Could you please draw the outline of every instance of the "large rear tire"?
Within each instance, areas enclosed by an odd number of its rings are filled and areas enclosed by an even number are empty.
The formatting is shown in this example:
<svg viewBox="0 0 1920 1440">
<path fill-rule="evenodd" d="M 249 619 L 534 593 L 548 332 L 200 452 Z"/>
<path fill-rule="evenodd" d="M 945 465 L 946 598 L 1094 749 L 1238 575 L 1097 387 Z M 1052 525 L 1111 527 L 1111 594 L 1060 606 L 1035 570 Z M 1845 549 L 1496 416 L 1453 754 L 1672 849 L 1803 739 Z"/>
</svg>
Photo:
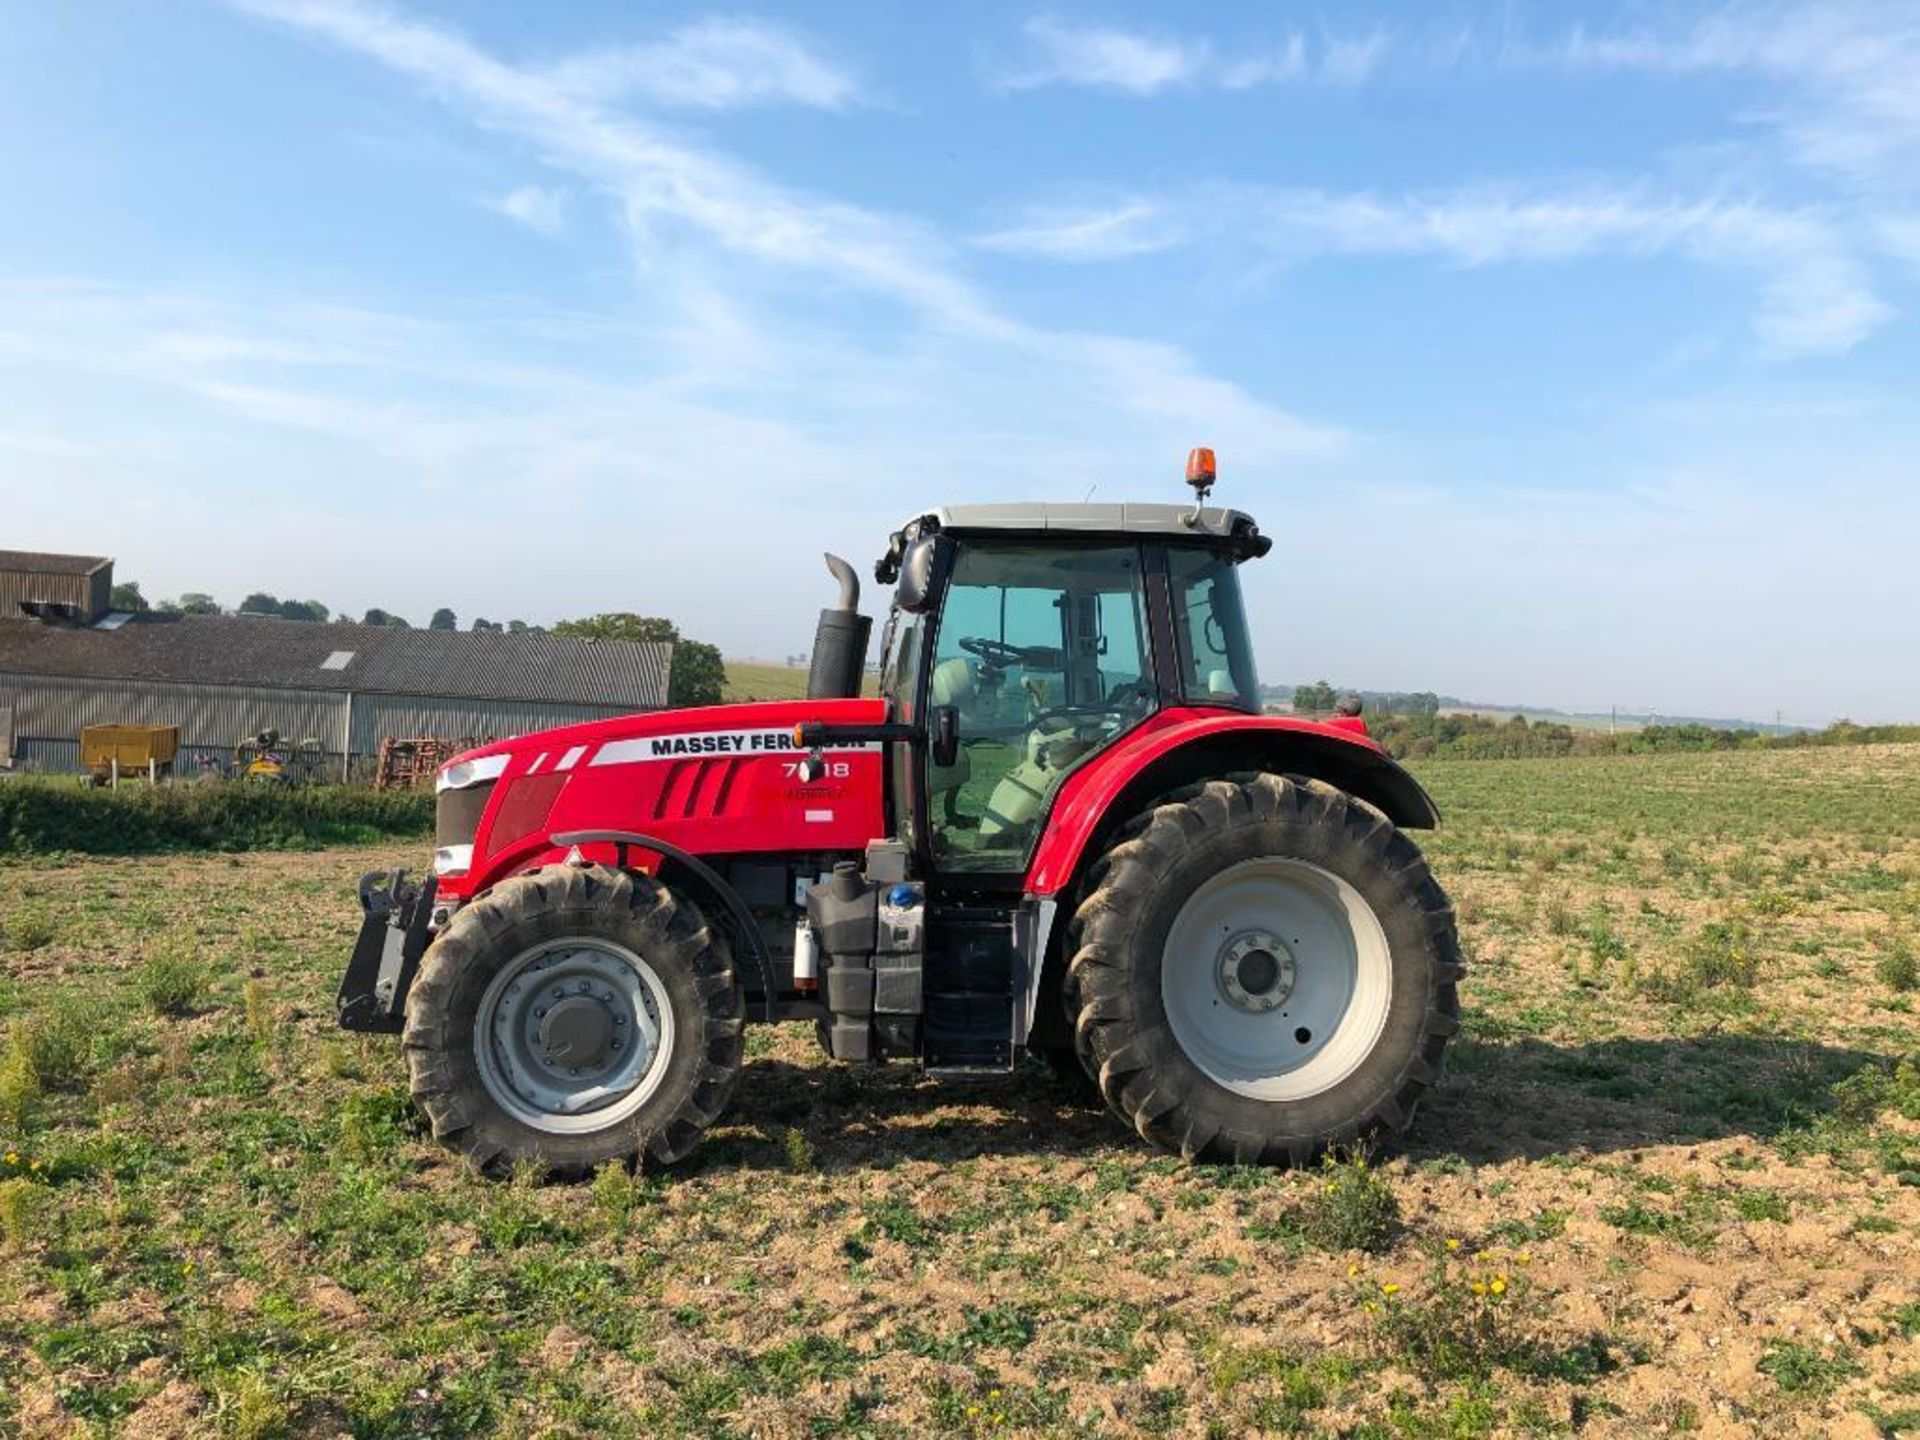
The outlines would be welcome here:
<svg viewBox="0 0 1920 1440">
<path fill-rule="evenodd" d="M 1141 816 L 1097 864 L 1073 922 L 1067 995 L 1079 1054 L 1109 1105 L 1147 1140 L 1193 1161 L 1302 1165 L 1325 1149 L 1406 1127 L 1420 1099 L 1441 1077 L 1445 1045 L 1460 1026 L 1456 984 L 1463 971 L 1452 909 L 1416 847 L 1378 810 L 1322 782 L 1266 774 L 1201 786 Z"/>
<path fill-rule="evenodd" d="M 651 878 L 602 867 L 557 866 L 506 881 L 460 910 L 426 954 L 408 997 L 404 1039 L 414 1100 L 430 1119 L 435 1137 L 486 1169 L 535 1160 L 560 1176 L 580 1175 L 612 1160 L 667 1164 L 682 1158 L 727 1105 L 741 1066 L 743 1017 L 728 946 L 692 903 Z"/>
</svg>

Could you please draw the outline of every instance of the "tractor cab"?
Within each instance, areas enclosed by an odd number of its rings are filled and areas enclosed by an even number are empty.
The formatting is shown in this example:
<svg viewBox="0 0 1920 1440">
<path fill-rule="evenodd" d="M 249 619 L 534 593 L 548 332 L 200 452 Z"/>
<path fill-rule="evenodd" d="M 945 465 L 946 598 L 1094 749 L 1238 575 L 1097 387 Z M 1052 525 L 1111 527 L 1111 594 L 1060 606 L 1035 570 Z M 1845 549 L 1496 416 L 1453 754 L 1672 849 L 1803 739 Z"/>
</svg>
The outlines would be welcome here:
<svg viewBox="0 0 1920 1440">
<path fill-rule="evenodd" d="M 1170 505 L 1033 504 L 948 507 L 916 518 L 895 534 L 875 573 L 895 591 L 881 646 L 880 690 L 898 721 L 927 733 L 927 745 L 896 749 L 891 777 L 906 841 L 931 875 L 1019 877 L 1056 792 L 1069 775 L 1143 723 L 1173 706 L 1258 713 L 1259 695 L 1237 568 L 1270 546 L 1249 517 L 1237 511 Z"/>
</svg>

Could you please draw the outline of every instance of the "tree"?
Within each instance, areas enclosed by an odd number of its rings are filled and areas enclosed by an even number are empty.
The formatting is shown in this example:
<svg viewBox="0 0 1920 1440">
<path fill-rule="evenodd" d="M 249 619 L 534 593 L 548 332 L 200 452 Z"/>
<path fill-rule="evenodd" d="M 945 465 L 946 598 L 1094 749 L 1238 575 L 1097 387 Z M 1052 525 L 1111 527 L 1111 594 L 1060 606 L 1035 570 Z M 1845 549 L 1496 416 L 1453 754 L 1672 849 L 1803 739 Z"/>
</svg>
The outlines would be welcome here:
<svg viewBox="0 0 1920 1440">
<path fill-rule="evenodd" d="M 1293 697 L 1293 707 L 1296 712 L 1308 714 L 1327 714 L 1334 710 L 1338 702 L 1338 695 L 1329 682 L 1323 679 L 1311 685 L 1296 686 Z"/>
<path fill-rule="evenodd" d="M 274 596 L 265 592 L 253 592 L 246 596 L 239 605 L 238 612 L 243 615 L 267 615 L 276 616 L 281 613 L 281 602 Z"/>
<path fill-rule="evenodd" d="M 220 613 L 220 607 L 211 595 L 200 592 L 183 592 L 171 606 L 180 613 L 191 615 L 216 615 Z"/>
<path fill-rule="evenodd" d="M 670 620 L 660 617 L 643 616 L 629 612 L 610 612 L 575 620 L 561 621 L 554 626 L 552 633 L 562 637 L 601 641 L 610 640 L 639 643 L 677 643 L 681 637 L 676 625 Z"/>
<path fill-rule="evenodd" d="M 370 626 L 386 626 L 392 623 L 392 617 L 385 611 L 376 607 L 365 611 L 361 623 Z"/>
<path fill-rule="evenodd" d="M 456 614 L 451 608 L 442 607 L 435 610 L 430 619 L 428 628 L 434 630 L 458 630 L 458 623 Z"/>
<path fill-rule="evenodd" d="M 149 604 L 142 594 L 138 581 L 125 581 L 112 586 L 109 603 L 111 610 L 132 613 L 147 612 L 150 608 Z"/>
<path fill-rule="evenodd" d="M 726 676 L 723 659 L 718 649 L 710 644 L 683 639 L 672 620 L 623 612 L 611 612 L 555 624 L 553 634 L 601 642 L 662 643 L 673 645 L 668 703 L 675 706 L 717 704 L 723 701 Z"/>
<path fill-rule="evenodd" d="M 676 706 L 718 704 L 723 702 L 727 677 L 721 652 L 712 644 L 682 639 L 674 648 L 671 659 L 669 703 Z"/>
<path fill-rule="evenodd" d="M 510 633 L 542 633 L 541 627 L 531 626 L 519 619 L 510 619 L 506 624 L 506 630 Z"/>
<path fill-rule="evenodd" d="M 280 602 L 279 613 L 283 618 L 300 621 L 324 623 L 329 617 L 331 612 L 327 606 L 317 601 L 299 601 L 290 599 Z"/>
<path fill-rule="evenodd" d="M 1430 717 L 1438 714 L 1440 704 L 1438 696 L 1432 692 L 1416 692 L 1404 697 L 1404 707 L 1407 715 Z"/>
<path fill-rule="evenodd" d="M 499 632 L 504 628 L 500 624 L 481 617 L 477 617 L 471 622 L 470 630 L 474 632 Z"/>
</svg>

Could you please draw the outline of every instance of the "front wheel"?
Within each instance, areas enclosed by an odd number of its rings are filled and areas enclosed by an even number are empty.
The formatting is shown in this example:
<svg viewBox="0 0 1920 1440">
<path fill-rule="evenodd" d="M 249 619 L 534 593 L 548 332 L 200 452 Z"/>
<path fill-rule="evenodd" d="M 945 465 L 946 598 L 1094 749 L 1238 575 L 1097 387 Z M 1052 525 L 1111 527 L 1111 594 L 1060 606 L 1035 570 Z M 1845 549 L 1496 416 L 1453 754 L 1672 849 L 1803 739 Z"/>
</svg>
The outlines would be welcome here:
<svg viewBox="0 0 1920 1440">
<path fill-rule="evenodd" d="M 1326 1147 L 1405 1127 L 1423 1093 L 1439 1080 L 1445 1045 L 1459 1027 L 1456 983 L 1463 971 L 1451 907 L 1416 848 L 1380 812 L 1321 782 L 1261 774 L 1241 781 L 1214 781 L 1143 816 L 1101 860 L 1075 917 L 1068 991 L 1079 1055 L 1111 1106 L 1146 1139 L 1194 1161 L 1302 1164 Z"/>
<path fill-rule="evenodd" d="M 649 877 L 598 867 L 559 866 L 507 881 L 460 910 L 426 955 L 408 997 L 405 1035 L 413 1095 L 439 1139 L 484 1167 L 531 1159 L 562 1175 L 581 1174 L 613 1159 L 670 1163 L 684 1156 L 726 1105 L 742 1064 L 742 1004 L 726 943 L 690 902 Z"/>
</svg>

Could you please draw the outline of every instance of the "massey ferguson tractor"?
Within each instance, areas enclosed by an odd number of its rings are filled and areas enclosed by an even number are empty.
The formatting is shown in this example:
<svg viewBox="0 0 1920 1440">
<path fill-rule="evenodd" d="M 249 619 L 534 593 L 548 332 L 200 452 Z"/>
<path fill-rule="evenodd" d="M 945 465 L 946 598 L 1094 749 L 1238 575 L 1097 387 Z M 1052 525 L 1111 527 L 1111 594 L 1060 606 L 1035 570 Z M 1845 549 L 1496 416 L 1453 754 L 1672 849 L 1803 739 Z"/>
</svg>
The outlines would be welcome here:
<svg viewBox="0 0 1920 1440">
<path fill-rule="evenodd" d="M 362 879 L 363 926 L 337 1000 L 343 1027 L 402 1034 L 413 1096 L 441 1141 L 488 1168 L 530 1159 L 559 1174 L 681 1159 L 724 1110 L 741 1071 L 745 1022 L 811 1020 L 829 1057 L 856 1064 L 910 1060 L 936 1076 L 1009 1074 L 1027 1051 L 1094 1082 L 1108 1105 L 1146 1140 L 1193 1161 L 1299 1165 L 1327 1147 L 1402 1129 L 1441 1074 L 1463 968 L 1451 906 L 1406 832 L 1437 824 L 1435 805 L 1350 714 L 1321 721 L 1262 713 L 1238 571 L 1272 546 L 1246 513 L 1207 506 L 1214 457 L 1200 449 L 1188 465 L 1193 504 L 964 504 L 922 513 L 893 534 L 874 574 L 891 592 L 875 696 L 861 695 L 869 630 L 852 567 L 829 555 L 840 603 L 820 616 L 806 700 L 701 707 L 584 723 L 481 746 L 439 770 L 433 870 L 415 884 L 400 870 Z"/>
</svg>

